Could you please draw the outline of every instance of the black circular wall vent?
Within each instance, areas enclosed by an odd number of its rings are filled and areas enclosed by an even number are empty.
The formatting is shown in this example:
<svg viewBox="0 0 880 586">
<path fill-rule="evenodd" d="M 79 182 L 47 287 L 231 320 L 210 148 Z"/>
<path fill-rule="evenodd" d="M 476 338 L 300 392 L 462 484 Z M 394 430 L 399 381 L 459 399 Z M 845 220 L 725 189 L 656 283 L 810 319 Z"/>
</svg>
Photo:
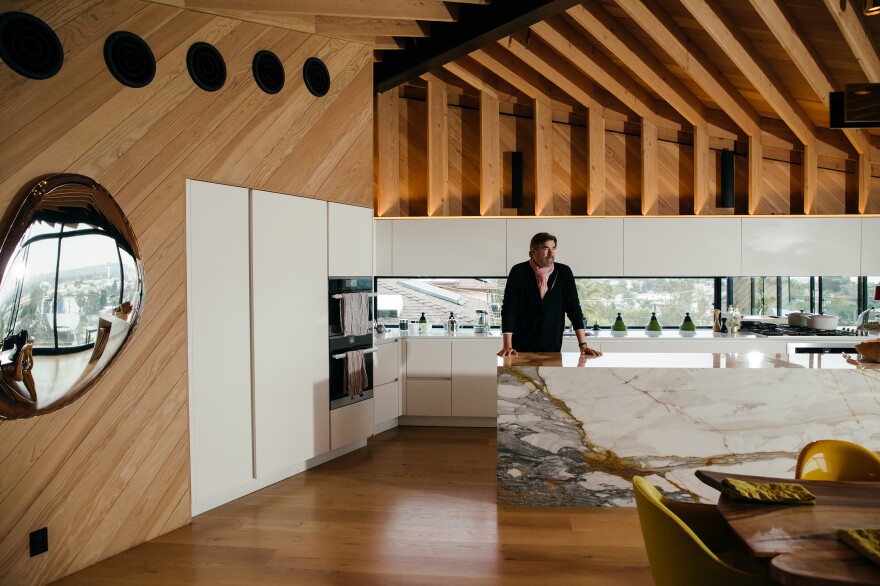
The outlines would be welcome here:
<svg viewBox="0 0 880 586">
<path fill-rule="evenodd" d="M 329 90 L 330 84 L 330 74 L 325 64 L 319 58 L 311 57 L 305 61 L 303 68 L 303 76 L 308 89 L 314 96 L 321 97 L 326 95 Z"/>
<path fill-rule="evenodd" d="M 283 88 L 285 81 L 285 74 L 283 66 L 279 58 L 272 52 L 265 50 L 261 50 L 254 56 L 252 68 L 254 77 L 257 84 L 263 91 L 269 94 L 276 94 Z"/>
<path fill-rule="evenodd" d="M 45 22 L 29 14 L 20 12 L 6 12 L 0 16 L 0 57 L 13 71 L 27 78 L 40 80 L 52 77 L 59 71 L 63 63 L 63 48 L 56 34 Z"/>
<path fill-rule="evenodd" d="M 156 71 L 156 63 L 155 58 L 150 48 L 142 38 L 135 34 L 123 31 L 118 31 L 111 34 L 104 43 L 104 58 L 110 73 L 123 85 L 134 88 L 140 88 L 149 84 L 154 78 Z"/>
<path fill-rule="evenodd" d="M 202 89 L 211 92 L 219 90 L 224 85 L 227 73 L 224 59 L 218 50 L 209 43 L 201 42 L 196 42 L 188 49 L 186 62 L 189 73 L 195 84 Z"/>
</svg>

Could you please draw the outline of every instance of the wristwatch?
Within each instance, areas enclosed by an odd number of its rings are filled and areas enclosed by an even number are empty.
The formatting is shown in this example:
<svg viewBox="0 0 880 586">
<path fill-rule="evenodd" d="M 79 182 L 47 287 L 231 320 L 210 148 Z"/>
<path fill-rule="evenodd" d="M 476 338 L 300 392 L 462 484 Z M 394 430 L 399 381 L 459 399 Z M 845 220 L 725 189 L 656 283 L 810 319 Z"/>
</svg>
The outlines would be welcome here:
<svg viewBox="0 0 880 586">
<path fill-rule="evenodd" d="M 579 347 L 586 346 L 587 346 L 587 342 L 580 342 L 578 345 Z"/>
</svg>

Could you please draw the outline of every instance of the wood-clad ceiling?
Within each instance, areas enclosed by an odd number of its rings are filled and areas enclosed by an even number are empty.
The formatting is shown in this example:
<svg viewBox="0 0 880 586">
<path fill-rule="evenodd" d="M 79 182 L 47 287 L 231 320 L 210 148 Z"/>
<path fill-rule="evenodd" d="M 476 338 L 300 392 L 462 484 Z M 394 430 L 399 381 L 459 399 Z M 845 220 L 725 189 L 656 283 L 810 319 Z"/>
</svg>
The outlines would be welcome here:
<svg viewBox="0 0 880 586">
<path fill-rule="evenodd" d="M 573 7 L 461 57 L 406 83 L 399 95 L 430 101 L 431 86 L 444 87 L 451 102 L 477 104 L 485 92 L 497 96 L 503 112 L 537 112 L 544 103 L 558 122 L 573 114 L 608 126 L 610 120 L 643 127 L 634 132 L 642 136 L 642 214 L 657 213 L 657 163 L 650 137 L 657 131 L 661 140 L 676 140 L 693 146 L 695 214 L 706 208 L 711 165 L 701 159 L 709 149 L 731 148 L 748 158 L 748 203 L 739 213 L 822 213 L 840 206 L 840 213 L 865 213 L 877 209 L 880 168 L 880 129 L 829 129 L 829 92 L 844 90 L 848 84 L 880 83 L 880 16 L 863 16 L 863 0 L 594 0 Z M 798 165 L 797 177 L 775 176 L 765 162 L 770 158 Z M 856 181 L 825 176 L 820 170 L 832 168 L 858 176 Z M 766 205 L 761 201 L 783 191 L 785 201 Z M 819 205 L 819 196 L 836 198 L 839 204 Z M 856 202 L 847 202 L 847 188 L 857 192 Z M 768 178 L 792 185 L 767 185 Z M 539 201 L 534 215 L 542 215 Z"/>
</svg>

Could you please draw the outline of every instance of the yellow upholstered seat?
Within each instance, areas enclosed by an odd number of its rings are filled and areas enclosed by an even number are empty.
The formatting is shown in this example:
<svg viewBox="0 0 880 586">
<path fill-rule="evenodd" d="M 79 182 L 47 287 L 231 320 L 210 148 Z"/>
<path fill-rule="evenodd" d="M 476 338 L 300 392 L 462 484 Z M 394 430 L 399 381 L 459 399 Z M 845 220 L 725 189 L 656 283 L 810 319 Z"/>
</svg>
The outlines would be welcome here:
<svg viewBox="0 0 880 586">
<path fill-rule="evenodd" d="M 735 540 L 715 506 L 687 503 L 681 503 L 665 498 L 652 484 L 642 477 L 635 477 L 633 481 L 635 497 L 642 531 L 655 584 L 661 586 L 768 586 L 773 583 L 765 576 L 741 570 L 723 561 L 719 555 L 727 558 L 735 548 Z M 753 567 L 749 571 L 760 571 Z"/>
<path fill-rule="evenodd" d="M 811 442 L 802 448 L 799 454 L 796 470 L 796 478 L 806 480 L 865 481 L 880 481 L 880 456 L 858 444 L 846 441 L 829 439 Z"/>
</svg>

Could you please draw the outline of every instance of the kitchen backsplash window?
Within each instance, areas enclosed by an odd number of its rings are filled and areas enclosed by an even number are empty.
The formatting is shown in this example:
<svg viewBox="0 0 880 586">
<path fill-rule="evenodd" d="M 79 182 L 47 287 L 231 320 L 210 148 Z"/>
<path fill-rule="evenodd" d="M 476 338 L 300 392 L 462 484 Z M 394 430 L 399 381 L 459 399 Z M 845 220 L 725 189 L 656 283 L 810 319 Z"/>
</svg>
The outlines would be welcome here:
<svg viewBox="0 0 880 586">
<path fill-rule="evenodd" d="M 718 282 L 722 313 L 735 305 L 743 315 L 785 316 L 794 311 L 821 312 L 839 317 L 839 326 L 854 326 L 860 311 L 880 303 L 872 301 L 874 288 L 880 284 L 880 277 L 813 276 L 799 277 L 755 277 L 685 278 L 576 278 L 579 296 L 588 327 L 597 323 L 601 328 L 609 328 L 619 312 L 629 328 L 638 329 L 645 327 L 654 311 L 663 327 L 678 327 L 687 312 L 698 327 L 711 327 Z M 505 278 L 389 278 L 379 277 L 377 281 L 377 320 L 387 325 L 398 325 L 400 319 L 416 321 L 423 311 L 430 324 L 445 324 L 451 311 L 460 325 L 473 325 L 477 310 L 486 311 L 491 326 L 500 326 Z M 859 289 L 865 291 L 863 303 L 859 303 Z"/>
</svg>

